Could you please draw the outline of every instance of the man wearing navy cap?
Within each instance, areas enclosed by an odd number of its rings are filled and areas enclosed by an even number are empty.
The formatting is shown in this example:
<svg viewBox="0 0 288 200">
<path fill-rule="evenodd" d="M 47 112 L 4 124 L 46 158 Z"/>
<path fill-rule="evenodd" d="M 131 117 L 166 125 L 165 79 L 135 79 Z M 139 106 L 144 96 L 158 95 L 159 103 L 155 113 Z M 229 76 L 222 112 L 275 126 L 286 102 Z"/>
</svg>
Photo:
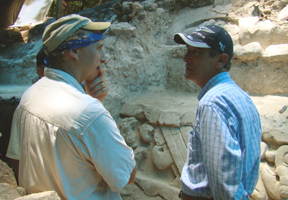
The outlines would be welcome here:
<svg viewBox="0 0 288 200">
<path fill-rule="evenodd" d="M 188 147 L 188 158 L 186 163 L 183 168 L 181 177 L 182 189 L 179 195 L 183 200 L 203 200 L 208 199 L 212 200 L 249 199 L 257 183 L 259 175 L 261 134 L 262 132 L 259 114 L 254 104 L 250 98 L 230 77 L 228 72 L 231 66 L 231 60 L 233 56 L 233 42 L 228 32 L 223 28 L 213 25 L 201 27 L 191 34 L 177 33 L 174 36 L 174 41 L 179 44 L 183 44 L 187 46 L 187 53 L 183 59 L 186 64 L 185 74 L 185 78 L 196 83 L 201 89 L 197 97 L 199 102 L 192 131 L 190 133 Z"/>
</svg>

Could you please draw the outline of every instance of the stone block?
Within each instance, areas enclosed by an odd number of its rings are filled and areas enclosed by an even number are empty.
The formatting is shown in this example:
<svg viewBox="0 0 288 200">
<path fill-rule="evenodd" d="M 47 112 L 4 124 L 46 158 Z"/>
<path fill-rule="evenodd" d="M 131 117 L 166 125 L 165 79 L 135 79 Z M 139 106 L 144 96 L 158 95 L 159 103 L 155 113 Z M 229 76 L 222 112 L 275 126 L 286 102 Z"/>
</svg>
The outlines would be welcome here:
<svg viewBox="0 0 288 200">
<path fill-rule="evenodd" d="M 287 62 L 288 60 L 288 44 L 280 44 L 278 45 L 271 45 L 266 48 L 263 54 L 263 59 L 267 62 Z"/>
<path fill-rule="evenodd" d="M 149 122 L 149 123 L 157 125 L 159 122 L 159 118 L 161 113 L 161 109 L 160 109 L 156 107 L 157 108 L 146 107 L 144 110 L 144 114 L 147 119 Z"/>
<path fill-rule="evenodd" d="M 189 112 L 186 112 L 182 115 L 180 123 L 181 126 L 192 126 L 194 119 L 195 118 L 194 113 L 190 112 L 192 111 L 187 111 Z"/>
<path fill-rule="evenodd" d="M 253 35 L 257 30 L 257 26 L 256 26 L 259 19 L 258 17 L 247 17 L 245 18 L 240 18 L 239 21 L 239 38 L 242 45 L 243 45 L 247 44 L 251 42 L 251 35 Z"/>
<path fill-rule="evenodd" d="M 109 29 L 110 30 L 109 33 L 113 35 L 115 35 L 121 38 L 134 37 L 135 37 L 136 27 L 133 26 L 126 22 L 119 22 L 121 23 L 113 24 L 111 25 Z"/>
<path fill-rule="evenodd" d="M 136 117 L 138 120 L 139 118 L 143 119 L 144 115 L 142 106 L 138 104 L 128 103 L 127 103 L 122 106 L 120 111 L 120 115 L 124 117 Z"/>
<path fill-rule="evenodd" d="M 245 62 L 258 59 L 262 55 L 262 51 L 263 51 L 260 43 L 258 42 L 253 42 L 244 46 L 238 45 L 237 44 L 234 48 L 234 58 L 238 58 L 240 60 Z"/>
<path fill-rule="evenodd" d="M 159 119 L 159 124 L 163 126 L 169 126 L 176 127 L 180 127 L 180 113 L 177 111 L 165 110 L 161 112 Z"/>
</svg>

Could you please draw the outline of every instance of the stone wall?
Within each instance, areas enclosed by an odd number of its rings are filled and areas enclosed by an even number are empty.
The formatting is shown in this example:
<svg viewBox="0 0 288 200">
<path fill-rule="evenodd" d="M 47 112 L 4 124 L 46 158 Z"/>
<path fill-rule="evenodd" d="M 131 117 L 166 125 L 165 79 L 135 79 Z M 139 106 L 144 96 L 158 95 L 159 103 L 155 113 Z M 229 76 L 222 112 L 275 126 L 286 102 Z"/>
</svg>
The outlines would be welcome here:
<svg viewBox="0 0 288 200">
<path fill-rule="evenodd" d="M 180 186 L 179 178 L 185 161 L 186 155 L 187 134 L 192 126 L 197 104 L 195 96 L 200 89 L 196 84 L 183 78 L 185 63 L 181 60 L 185 54 L 186 47 L 175 44 L 172 38 L 175 33 L 180 32 L 188 33 L 195 30 L 197 26 L 212 24 L 223 26 L 232 36 L 234 43 L 234 54 L 230 75 L 242 89 L 251 94 L 260 113 L 263 129 L 262 157 L 259 182 L 252 196 L 253 199 L 283 199 L 288 198 L 287 166 L 288 124 L 287 110 L 288 76 L 287 56 L 288 52 L 287 23 L 287 0 L 269 0 L 261 1 L 229 0 L 201 1 L 203 5 L 191 4 L 195 1 L 164 0 L 160 1 L 147 0 L 145 1 L 112 1 L 105 5 L 80 12 L 82 15 L 98 21 L 111 21 L 112 25 L 105 35 L 104 50 L 108 63 L 104 66 L 106 78 L 109 82 L 110 90 L 104 104 L 118 123 L 119 128 L 128 145 L 134 149 L 138 170 L 136 184 L 126 187 L 121 193 L 124 199 L 172 199 L 177 199 Z M 20 29 L 6 30 L 5 35 L 6 40 L 1 39 L 0 52 L 0 96 L 7 98 L 15 95 L 19 97 L 27 87 L 37 80 L 35 56 L 41 47 L 41 35 L 46 25 L 54 21 L 50 18 L 46 23 L 31 27 L 24 27 Z M 17 39 L 17 43 L 10 44 L 13 37 Z M 13 36 L 21 34 L 22 41 Z"/>
<path fill-rule="evenodd" d="M 182 168 L 186 160 L 187 141 L 193 124 L 198 101 L 195 95 L 183 92 L 177 92 L 173 90 L 167 90 L 164 92 L 152 94 L 146 94 L 140 97 L 131 99 L 123 105 L 120 113 L 122 118 L 118 122 L 121 133 L 130 147 L 134 149 L 135 157 L 137 162 L 138 172 L 136 182 L 136 186 L 127 186 L 124 191 L 124 194 L 136 197 L 135 195 L 141 193 L 145 196 L 163 197 L 163 199 L 169 199 L 165 195 L 166 190 L 161 189 L 164 184 L 169 192 L 170 199 L 176 199 L 181 187 L 179 180 Z M 268 95 L 264 97 L 252 96 L 252 99 L 259 111 L 262 124 L 261 163 L 259 181 L 251 197 L 253 200 L 266 200 L 270 199 L 279 200 L 288 199 L 287 177 L 288 173 L 288 139 L 287 135 L 288 121 L 287 107 L 288 97 L 283 97 Z M 147 182 L 141 179 L 149 180 L 153 186 L 148 188 L 144 186 Z"/>
</svg>

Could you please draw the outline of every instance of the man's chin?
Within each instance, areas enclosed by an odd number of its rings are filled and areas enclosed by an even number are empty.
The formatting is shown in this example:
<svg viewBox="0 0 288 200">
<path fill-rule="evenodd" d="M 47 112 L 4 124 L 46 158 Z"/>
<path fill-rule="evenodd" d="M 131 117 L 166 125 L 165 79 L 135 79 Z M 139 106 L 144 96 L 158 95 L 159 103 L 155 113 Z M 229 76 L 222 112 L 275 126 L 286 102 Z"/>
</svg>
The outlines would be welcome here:
<svg viewBox="0 0 288 200">
<path fill-rule="evenodd" d="M 86 80 L 91 81 L 95 79 L 99 76 L 99 71 L 97 70 L 95 71 L 88 76 Z"/>
<path fill-rule="evenodd" d="M 185 73 L 184 78 L 185 76 L 185 79 L 193 81 L 192 80 L 191 74 L 189 74 Z"/>
</svg>

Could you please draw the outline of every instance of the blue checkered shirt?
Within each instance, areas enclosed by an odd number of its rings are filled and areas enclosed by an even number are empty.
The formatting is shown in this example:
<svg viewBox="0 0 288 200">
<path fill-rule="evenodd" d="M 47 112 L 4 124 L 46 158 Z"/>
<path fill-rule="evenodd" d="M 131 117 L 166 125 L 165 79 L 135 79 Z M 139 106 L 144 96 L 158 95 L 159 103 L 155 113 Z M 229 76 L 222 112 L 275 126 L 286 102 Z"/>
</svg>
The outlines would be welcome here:
<svg viewBox="0 0 288 200">
<path fill-rule="evenodd" d="M 202 89 L 198 95 L 199 104 L 197 110 L 194 125 L 189 137 L 187 162 L 184 167 L 181 175 L 182 189 L 184 193 L 191 196 L 208 198 L 212 197 L 216 200 L 243 199 L 250 199 L 249 195 L 253 192 L 259 177 L 261 130 L 261 126 L 259 114 L 254 104 L 248 95 L 236 85 L 227 72 L 223 72 L 212 78 Z"/>
</svg>

